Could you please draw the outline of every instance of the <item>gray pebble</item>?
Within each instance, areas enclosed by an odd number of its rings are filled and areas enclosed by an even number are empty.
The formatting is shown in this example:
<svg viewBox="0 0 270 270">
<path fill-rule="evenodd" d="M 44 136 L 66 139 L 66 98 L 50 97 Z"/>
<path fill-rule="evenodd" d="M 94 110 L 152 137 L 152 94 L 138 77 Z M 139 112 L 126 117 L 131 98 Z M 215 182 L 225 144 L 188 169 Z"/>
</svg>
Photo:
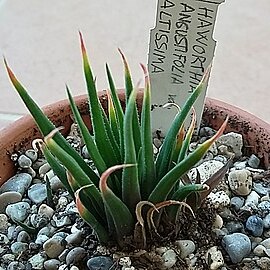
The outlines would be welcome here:
<svg viewBox="0 0 270 270">
<path fill-rule="evenodd" d="M 56 228 L 52 227 L 54 226 L 48 225 L 45 227 L 40 229 L 40 230 L 37 235 L 37 236 L 41 235 L 45 235 L 49 237 L 51 237 L 56 230 Z"/>
<path fill-rule="evenodd" d="M 258 168 L 260 164 L 260 160 L 256 155 L 252 154 L 248 160 L 248 162 L 247 162 L 250 167 L 253 168 L 257 169 Z"/>
<path fill-rule="evenodd" d="M 258 237 L 256 236 L 261 236 L 263 232 L 263 220 L 259 217 L 255 215 L 253 215 L 248 218 L 246 222 L 246 228 L 253 236 Z"/>
<path fill-rule="evenodd" d="M 227 229 L 230 234 L 233 233 L 238 232 L 242 232 L 244 228 L 243 224 L 241 222 L 231 221 L 227 223 L 226 226 Z"/>
<path fill-rule="evenodd" d="M 0 194 L 9 191 L 13 191 L 18 192 L 22 195 L 24 195 L 25 191 L 27 190 L 31 183 L 32 179 L 31 175 L 30 175 L 26 173 L 20 173 L 16 175 L 7 180 L 0 188 Z"/>
<path fill-rule="evenodd" d="M 17 202 L 19 203 L 12 204 L 7 206 L 6 210 L 6 214 L 13 220 L 15 220 L 24 221 L 28 215 L 30 211 L 30 206 L 28 203 L 24 202 Z"/>
<path fill-rule="evenodd" d="M 27 169 L 25 168 L 30 168 L 32 165 L 32 160 L 30 158 L 23 154 L 24 155 L 20 155 L 18 159 L 18 165 L 22 168 Z"/>
<path fill-rule="evenodd" d="M 27 151 L 26 149 L 25 155 L 29 158 L 30 158 L 32 162 L 35 162 L 37 160 L 38 156 L 37 150 L 36 152 L 34 149 L 28 149 Z"/>
<path fill-rule="evenodd" d="M 55 238 L 51 238 L 48 240 L 43 244 L 43 248 L 45 252 L 48 256 L 50 258 L 57 258 L 65 248 L 65 242 L 62 238 L 58 237 L 53 237 Z"/>
<path fill-rule="evenodd" d="M 52 221 L 53 220 L 56 227 L 59 228 L 69 225 L 72 223 L 70 219 L 67 215 L 63 215 L 57 214 L 59 215 L 55 215 L 52 217 Z"/>
<path fill-rule="evenodd" d="M 243 197 L 232 197 L 230 203 L 233 208 L 237 211 L 243 206 L 245 201 Z"/>
<path fill-rule="evenodd" d="M 42 206 L 41 204 L 38 210 L 38 214 L 42 216 L 43 215 L 47 217 L 49 220 L 53 215 L 55 211 L 53 210 L 55 209 L 53 209 L 47 205 L 46 204 L 42 204 Z"/>
<path fill-rule="evenodd" d="M 270 193 L 270 188 L 263 186 L 263 184 L 261 183 L 253 183 L 253 188 L 259 195 L 263 196 L 268 195 L 269 191 Z"/>
<path fill-rule="evenodd" d="M 54 175 L 56 176 L 53 176 L 52 179 L 51 177 L 49 181 L 50 181 L 51 188 L 53 191 L 57 191 L 59 189 L 64 187 L 63 183 L 61 181 L 58 177 L 59 176 Z"/>
<path fill-rule="evenodd" d="M 20 202 L 22 198 L 22 196 L 19 192 L 9 191 L 10 192 L 5 192 L 0 195 L 0 213 L 5 213 L 6 206 L 14 203 Z"/>
<path fill-rule="evenodd" d="M 260 203 L 259 203 L 257 207 L 258 207 L 258 213 L 263 217 L 264 217 L 268 214 L 270 213 L 270 202 L 268 201 L 264 201 Z"/>
<path fill-rule="evenodd" d="M 55 270 L 59 269 L 59 267 L 61 263 L 59 260 L 55 259 L 51 259 L 49 260 L 48 260 L 44 262 L 44 266 L 45 270 Z"/>
<path fill-rule="evenodd" d="M 42 179 L 46 173 L 51 170 L 51 167 L 50 166 L 47 162 L 45 163 L 39 167 L 39 174 Z"/>
<path fill-rule="evenodd" d="M 23 242 L 28 243 L 31 239 L 30 235 L 25 231 L 21 231 L 21 233 L 20 231 L 17 237 L 17 242 Z"/>
<path fill-rule="evenodd" d="M 169 269 L 173 267 L 177 261 L 177 256 L 174 250 L 170 249 L 168 250 L 162 255 L 163 265 L 166 269 Z"/>
<path fill-rule="evenodd" d="M 230 257 L 233 263 L 238 263 L 251 252 L 251 242 L 247 235 L 240 233 L 233 233 L 235 234 L 228 235 L 224 237 L 222 241 L 222 245 Z"/>
<path fill-rule="evenodd" d="M 26 251 L 28 249 L 28 245 L 27 243 L 17 242 L 13 242 L 15 243 L 11 244 L 11 247 L 10 247 L 13 254 L 18 255 L 22 252 Z"/>
<path fill-rule="evenodd" d="M 94 257 L 89 259 L 87 262 L 87 266 L 89 270 L 110 270 L 113 264 L 113 260 L 109 257 L 101 256 L 97 256 L 99 257 Z"/>
<path fill-rule="evenodd" d="M 176 246 L 180 249 L 180 257 L 183 259 L 187 257 L 189 255 L 195 251 L 195 243 L 193 241 L 189 240 L 180 240 L 175 242 Z"/>
<path fill-rule="evenodd" d="M 263 257 L 261 258 L 256 262 L 258 266 L 259 266 L 261 270 L 266 270 L 270 269 L 270 258 L 266 257 Z"/>
<path fill-rule="evenodd" d="M 58 258 L 61 262 L 65 262 L 67 254 L 69 253 L 69 249 L 65 249 L 58 257 Z"/>
<path fill-rule="evenodd" d="M 40 234 L 42 235 L 38 235 L 36 238 L 35 243 L 39 245 L 42 245 L 50 238 L 46 235 Z"/>
<path fill-rule="evenodd" d="M 8 219 L 7 215 L 3 214 L 0 214 L 0 233 L 2 232 L 6 232 L 8 228 L 9 224 L 8 223 Z"/>
<path fill-rule="evenodd" d="M 82 232 L 80 231 L 75 233 L 74 233 L 67 236 L 65 239 L 66 240 L 68 244 L 78 245 L 81 244 L 82 240 Z"/>
<path fill-rule="evenodd" d="M 13 254 L 8 253 L 3 255 L 2 256 L 3 262 L 6 263 L 14 262 L 15 260 L 15 255 Z"/>
<path fill-rule="evenodd" d="M 264 228 L 269 229 L 270 227 L 270 214 L 267 214 L 263 219 L 263 224 Z"/>
<path fill-rule="evenodd" d="M 46 256 L 43 255 L 39 253 L 31 257 L 28 261 L 35 270 L 40 270 L 44 269 L 43 266 L 44 263 L 46 259 Z"/>
<path fill-rule="evenodd" d="M 12 262 L 8 265 L 7 270 L 24 270 L 25 268 L 25 266 L 20 262 Z"/>
<path fill-rule="evenodd" d="M 32 214 L 30 217 L 30 221 L 33 227 L 36 228 L 41 228 L 45 226 L 49 223 L 50 219 L 47 216 L 43 215 L 36 214 Z"/>
<path fill-rule="evenodd" d="M 86 252 L 84 248 L 80 247 L 76 247 L 69 251 L 69 252 L 66 257 L 66 264 L 68 265 L 75 264 L 75 265 L 82 260 L 86 256 Z"/>
<path fill-rule="evenodd" d="M 34 203 L 38 204 L 43 202 L 47 197 L 47 192 L 46 185 L 44 184 L 39 183 L 31 186 L 28 191 L 28 196 Z"/>
<path fill-rule="evenodd" d="M 259 202 L 260 197 L 257 192 L 253 190 L 247 197 L 245 203 L 246 205 L 252 203 L 257 206 Z"/>
</svg>

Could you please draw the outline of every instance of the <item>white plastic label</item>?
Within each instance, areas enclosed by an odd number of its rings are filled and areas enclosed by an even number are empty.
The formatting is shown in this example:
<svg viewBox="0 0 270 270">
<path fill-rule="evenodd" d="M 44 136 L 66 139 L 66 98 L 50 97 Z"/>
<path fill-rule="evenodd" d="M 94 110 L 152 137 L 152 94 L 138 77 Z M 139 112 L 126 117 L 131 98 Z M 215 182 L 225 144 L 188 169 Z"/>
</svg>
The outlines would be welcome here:
<svg viewBox="0 0 270 270">
<path fill-rule="evenodd" d="M 188 97 L 194 90 L 200 81 L 206 69 L 212 61 L 214 54 L 216 43 L 213 37 L 213 32 L 219 5 L 226 0 L 158 0 L 158 4 L 155 28 L 151 30 L 149 50 L 148 67 L 150 76 L 152 91 L 152 112 L 153 126 L 154 130 L 160 130 L 165 133 L 169 127 L 176 113 L 175 109 L 162 108 L 165 103 L 172 102 L 177 104 L 181 107 L 185 102 Z M 199 124 L 203 110 L 206 88 L 203 93 L 196 102 L 195 107 L 197 115 L 197 124 Z"/>
</svg>

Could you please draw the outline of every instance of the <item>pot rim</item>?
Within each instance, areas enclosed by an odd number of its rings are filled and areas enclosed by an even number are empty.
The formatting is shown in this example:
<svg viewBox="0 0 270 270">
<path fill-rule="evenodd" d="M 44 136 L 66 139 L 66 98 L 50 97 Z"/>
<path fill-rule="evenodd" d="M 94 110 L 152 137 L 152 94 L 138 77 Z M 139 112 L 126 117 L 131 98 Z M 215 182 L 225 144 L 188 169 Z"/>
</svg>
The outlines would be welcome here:
<svg viewBox="0 0 270 270">
<path fill-rule="evenodd" d="M 261 158 L 264 165 L 268 168 L 270 161 L 270 125 L 252 114 L 237 107 L 218 100 L 207 97 L 205 103 L 204 117 L 210 125 L 212 127 L 217 129 L 228 115 L 230 119 L 227 127 L 226 132 L 234 131 L 238 132 L 241 131 L 245 141 L 246 145 L 251 146 L 253 152 L 257 154 Z M 37 128 L 35 125 L 31 115 L 27 114 L 1 130 L 0 131 L 0 186 L 10 174 L 3 171 L 6 170 L 15 170 L 15 166 L 10 159 L 10 154 L 20 148 L 30 144 L 29 140 L 40 136 Z M 67 134 L 69 128 L 72 122 L 70 109 L 68 99 L 63 99 L 42 108 L 48 117 L 58 121 L 52 121 L 58 126 L 64 123 L 65 129 L 63 134 Z M 75 97 L 75 101 L 83 111 L 83 114 L 87 114 L 88 108 L 87 94 L 83 94 Z M 106 91 L 99 91 L 99 98 L 106 111 L 107 105 Z M 121 103 L 123 104 L 125 99 L 123 90 L 119 90 L 119 95 Z M 142 91 L 139 92 L 138 99 L 138 103 L 142 102 Z M 24 137 L 26 132 L 28 135 L 27 139 Z"/>
</svg>

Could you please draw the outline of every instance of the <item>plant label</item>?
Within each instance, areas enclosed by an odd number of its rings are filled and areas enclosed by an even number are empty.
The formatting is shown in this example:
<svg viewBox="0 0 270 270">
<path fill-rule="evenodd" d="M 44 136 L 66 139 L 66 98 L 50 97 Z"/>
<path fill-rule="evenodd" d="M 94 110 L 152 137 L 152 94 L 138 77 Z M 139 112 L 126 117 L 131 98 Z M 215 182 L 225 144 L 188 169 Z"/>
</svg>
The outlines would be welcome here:
<svg viewBox="0 0 270 270">
<path fill-rule="evenodd" d="M 163 105 L 167 103 L 176 103 L 181 107 L 185 102 L 188 97 L 194 90 L 200 81 L 207 68 L 213 60 L 216 42 L 213 38 L 213 34 L 218 8 L 221 3 L 226 0 L 158 0 L 158 4 L 155 29 L 151 29 L 149 50 L 148 65 L 152 91 L 152 112 L 153 126 L 154 130 L 160 130 L 165 134 L 177 112 L 173 106 L 164 108 Z M 196 102 L 195 107 L 197 115 L 197 125 L 199 125 L 203 110 L 206 91 L 206 87 L 203 93 Z"/>
</svg>

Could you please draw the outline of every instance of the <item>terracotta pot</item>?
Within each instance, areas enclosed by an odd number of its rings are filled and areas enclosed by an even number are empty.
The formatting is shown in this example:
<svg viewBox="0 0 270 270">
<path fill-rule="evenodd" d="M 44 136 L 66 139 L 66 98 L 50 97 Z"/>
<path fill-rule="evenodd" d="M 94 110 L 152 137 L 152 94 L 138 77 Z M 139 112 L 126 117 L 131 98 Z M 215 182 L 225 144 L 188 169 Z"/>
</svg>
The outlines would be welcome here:
<svg viewBox="0 0 270 270">
<path fill-rule="evenodd" d="M 203 119 L 208 125 L 214 128 L 218 128 L 224 120 L 227 114 L 230 118 L 226 132 L 233 131 L 240 132 L 244 138 L 246 148 L 249 153 L 254 153 L 261 158 L 262 165 L 269 166 L 270 158 L 270 125 L 266 123 L 254 116 L 246 112 L 235 107 L 219 101 L 208 98 L 206 101 Z M 6 181 L 10 177 L 15 174 L 16 170 L 14 163 L 10 159 L 10 155 L 15 151 L 29 147 L 33 139 L 41 136 L 31 116 L 28 115 L 21 118 L 4 129 L 0 133 L 0 185 Z M 45 107 L 44 111 L 56 126 L 65 126 L 64 133 L 66 135 L 72 122 L 71 111 L 67 100 L 63 100 Z M 75 98 L 75 100 L 86 122 L 90 124 L 88 109 L 88 104 L 86 96 L 82 95 Z M 99 93 L 100 100 L 106 111 L 107 108 L 107 103 L 106 92 L 104 91 Z M 120 99 L 123 106 L 125 102 L 124 92 L 120 91 Z M 138 96 L 138 106 L 140 106 L 142 99 L 142 93 L 140 92 Z"/>
</svg>

